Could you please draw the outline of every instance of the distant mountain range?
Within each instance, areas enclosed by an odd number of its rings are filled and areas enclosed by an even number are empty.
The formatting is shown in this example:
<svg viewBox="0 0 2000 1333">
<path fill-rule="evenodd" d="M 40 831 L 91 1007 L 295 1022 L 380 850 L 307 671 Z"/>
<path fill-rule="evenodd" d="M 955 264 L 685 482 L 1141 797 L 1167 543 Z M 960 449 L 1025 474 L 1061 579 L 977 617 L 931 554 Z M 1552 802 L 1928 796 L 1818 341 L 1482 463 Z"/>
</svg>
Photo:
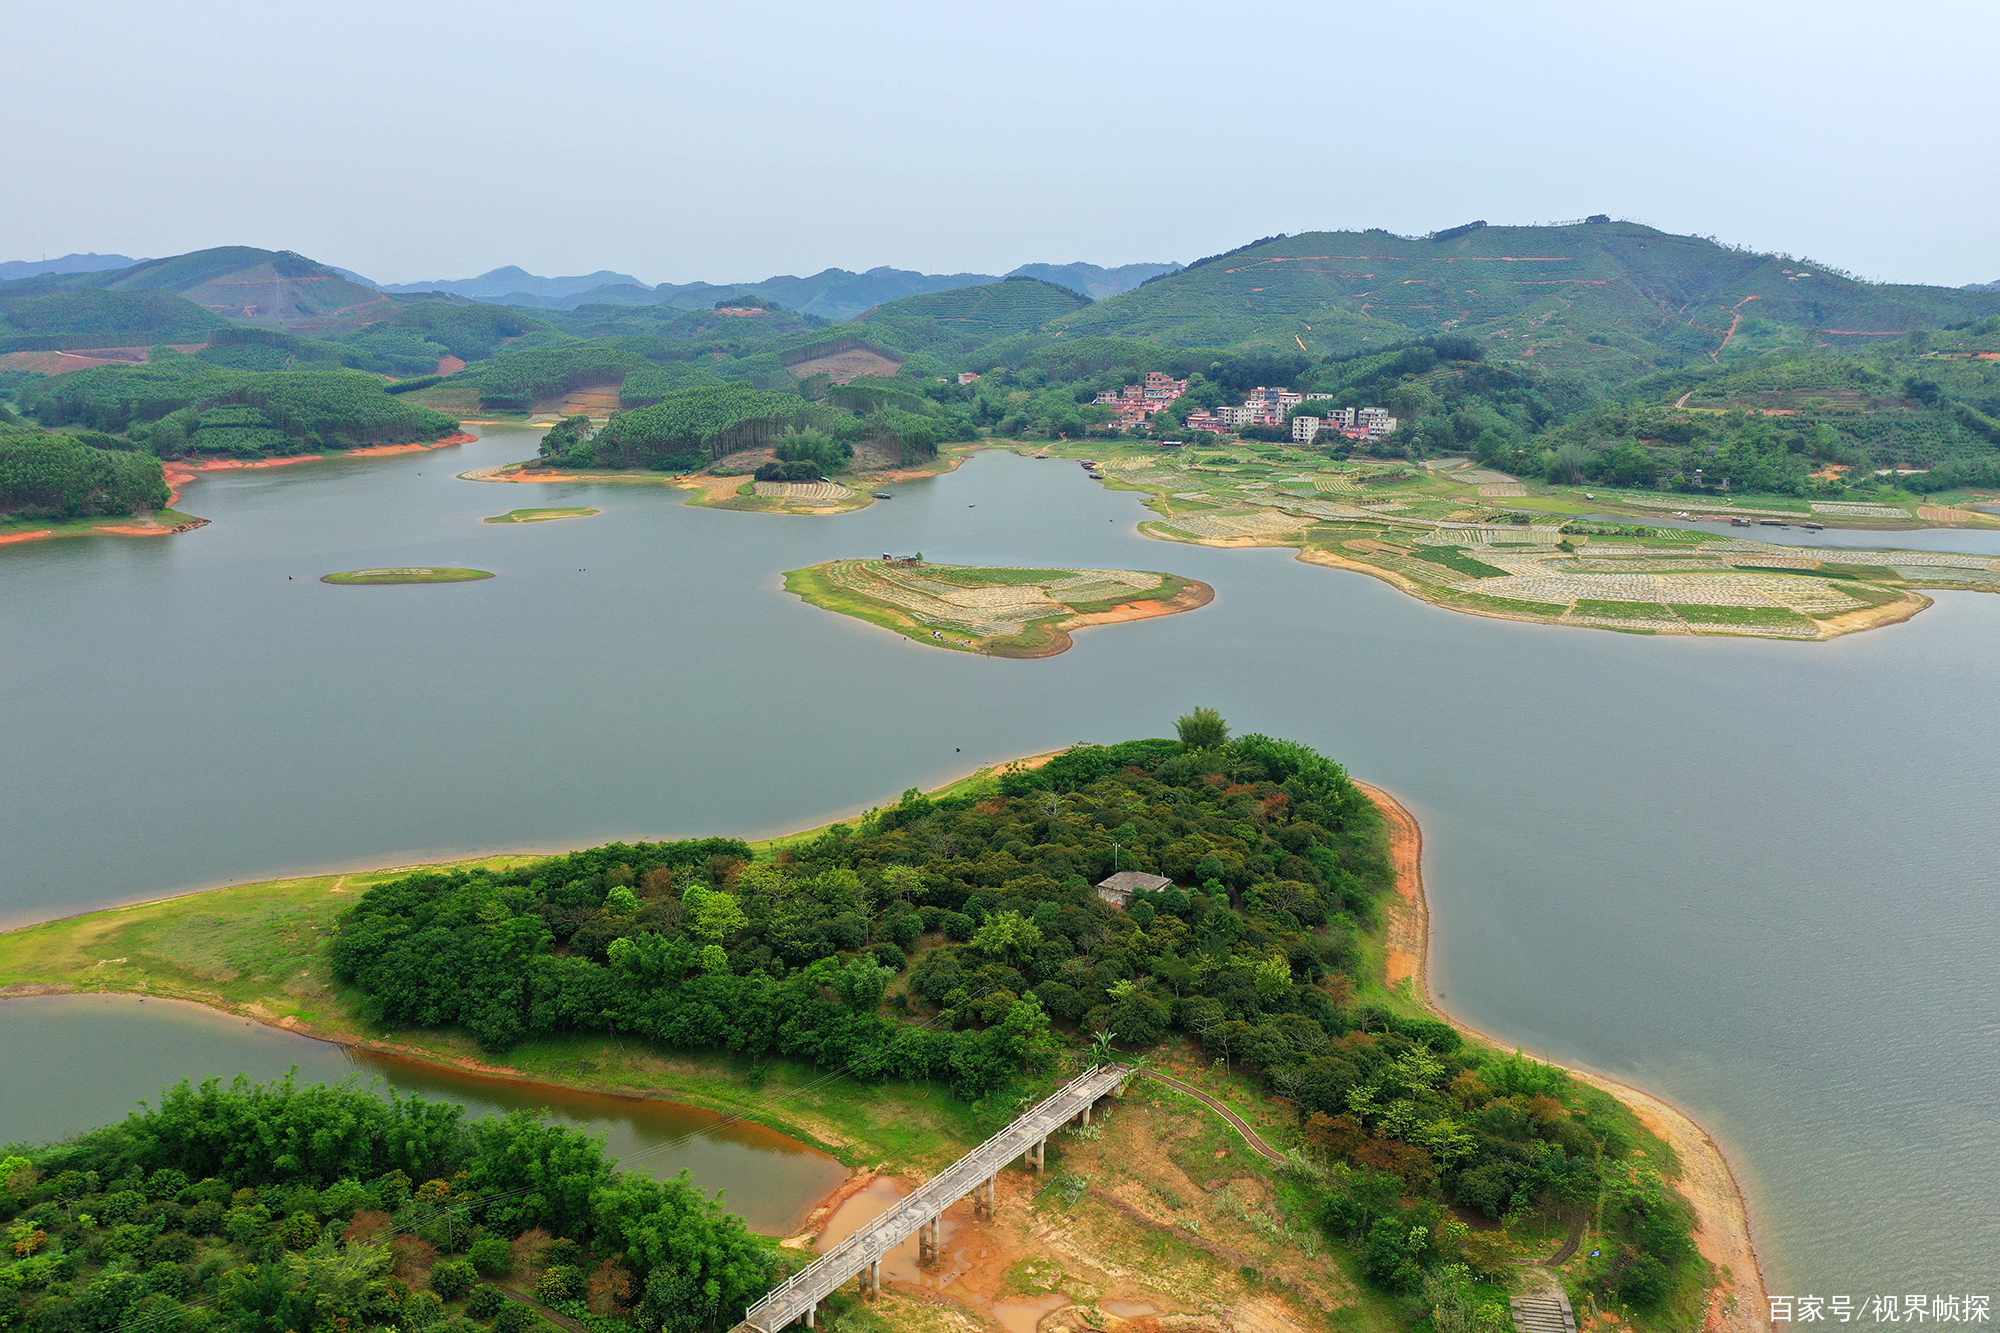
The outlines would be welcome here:
<svg viewBox="0 0 2000 1333">
<path fill-rule="evenodd" d="M 334 339 L 369 324 L 453 331 L 467 349 L 488 356 L 499 337 L 632 334 L 727 341 L 740 356 L 831 323 L 898 353 L 974 360 L 987 345 L 1112 338 L 1179 348 L 1220 348 L 1290 359 L 1339 355 L 1448 334 L 1475 339 L 1493 356 L 1601 384 L 1762 351 L 1867 345 L 2000 313 L 2000 283 L 1951 288 L 1864 282 L 1824 265 L 1597 216 L 1580 223 L 1530 228 L 1468 224 L 1417 237 L 1373 230 L 1274 236 L 1186 265 L 1028 264 L 1005 276 L 838 269 L 740 284 L 645 284 L 620 271 L 544 278 L 510 266 L 474 278 L 386 286 L 294 253 L 233 245 L 99 270 L 122 256 L 73 255 L 38 265 L 35 275 L 0 281 L 0 352 L 103 348 L 201 341 L 223 323 Z M 782 306 L 784 319 L 715 316 L 717 306 Z"/>
<path fill-rule="evenodd" d="M 751 283 L 717 284 L 698 282 L 650 287 L 631 275 L 606 270 L 570 277 L 542 277 L 509 265 L 472 278 L 396 284 L 368 284 L 383 292 L 397 294 L 443 292 L 482 302 L 536 309 L 571 310 L 587 305 L 665 305 L 680 309 L 698 309 L 735 296 L 753 295 L 802 313 L 843 321 L 885 303 L 906 297 L 999 282 L 1005 277 L 1026 276 L 1061 285 L 1097 301 L 1133 289 L 1149 278 L 1178 270 L 1179 264 L 1132 264 L 1110 268 L 1080 262 L 1067 264 L 1026 264 L 1005 275 L 968 273 L 930 274 L 881 266 L 860 274 L 835 267 L 807 277 L 782 275 Z"/>
</svg>

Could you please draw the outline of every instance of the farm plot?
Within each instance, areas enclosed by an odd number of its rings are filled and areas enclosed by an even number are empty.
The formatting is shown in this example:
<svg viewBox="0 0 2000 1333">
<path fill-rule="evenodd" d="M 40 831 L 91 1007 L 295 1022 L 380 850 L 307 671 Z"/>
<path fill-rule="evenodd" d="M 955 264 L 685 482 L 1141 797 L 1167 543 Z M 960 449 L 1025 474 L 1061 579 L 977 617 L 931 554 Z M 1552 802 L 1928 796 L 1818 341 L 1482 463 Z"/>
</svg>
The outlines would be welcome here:
<svg viewBox="0 0 2000 1333">
<path fill-rule="evenodd" d="M 1207 585 L 1158 572 L 1121 570 L 1026 569 L 932 565 L 899 561 L 839 560 L 786 575 L 787 588 L 815 604 L 891 628 L 923 643 L 1002 656 L 1041 656 L 1064 650 L 1070 643 L 1066 630 L 1080 624 L 1167 614 L 1203 604 L 1213 596 Z"/>
<path fill-rule="evenodd" d="M 1187 533 L 1196 537 L 1227 540 L 1273 538 L 1302 531 L 1306 525 L 1305 520 L 1285 514 L 1256 512 L 1178 515 L 1168 522 L 1157 526 Z"/>
<path fill-rule="evenodd" d="M 836 482 L 781 482 L 761 481 L 755 483 L 755 494 L 762 498 L 784 499 L 808 503 L 834 503 L 854 496 L 857 492 Z"/>
<path fill-rule="evenodd" d="M 1814 513 L 1836 516 L 1893 518 L 1906 519 L 1911 516 L 1906 508 L 1864 503 L 1832 502 L 1811 502 L 1811 508 Z"/>
</svg>

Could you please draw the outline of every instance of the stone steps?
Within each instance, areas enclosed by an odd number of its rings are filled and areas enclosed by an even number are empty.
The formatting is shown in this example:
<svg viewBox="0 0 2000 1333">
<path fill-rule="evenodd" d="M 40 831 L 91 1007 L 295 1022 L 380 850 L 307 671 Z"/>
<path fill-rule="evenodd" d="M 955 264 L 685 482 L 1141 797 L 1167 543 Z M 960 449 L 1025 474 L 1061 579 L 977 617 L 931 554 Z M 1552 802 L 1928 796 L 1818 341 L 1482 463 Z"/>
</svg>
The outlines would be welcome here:
<svg viewBox="0 0 2000 1333">
<path fill-rule="evenodd" d="M 1559 1288 L 1552 1292 L 1546 1291 L 1531 1295 L 1515 1297 L 1510 1301 L 1514 1325 L 1518 1333 L 1576 1333 L 1576 1323 L 1573 1311 L 1564 1293 Z"/>
</svg>

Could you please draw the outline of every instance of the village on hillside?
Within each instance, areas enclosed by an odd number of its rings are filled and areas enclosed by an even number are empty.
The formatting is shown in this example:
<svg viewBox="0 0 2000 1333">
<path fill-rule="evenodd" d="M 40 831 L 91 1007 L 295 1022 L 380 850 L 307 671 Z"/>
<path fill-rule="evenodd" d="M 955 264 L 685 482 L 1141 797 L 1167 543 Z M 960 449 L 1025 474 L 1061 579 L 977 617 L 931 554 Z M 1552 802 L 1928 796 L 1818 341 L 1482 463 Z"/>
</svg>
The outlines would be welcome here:
<svg viewBox="0 0 2000 1333">
<path fill-rule="evenodd" d="M 1308 403 L 1332 401 L 1333 393 L 1302 394 L 1291 390 L 1259 386 L 1249 392 L 1240 405 L 1194 410 L 1183 419 L 1187 430 L 1227 435 L 1248 427 L 1284 428 L 1289 420 L 1293 442 L 1311 444 L 1324 434 L 1356 442 L 1379 439 L 1394 433 L 1400 423 L 1383 407 L 1331 407 L 1305 412 L 1296 411 Z M 1188 381 L 1156 371 L 1148 373 L 1142 382 L 1098 393 L 1092 403 L 1116 411 L 1115 427 L 1127 431 L 1150 424 L 1154 416 L 1188 392 Z"/>
</svg>

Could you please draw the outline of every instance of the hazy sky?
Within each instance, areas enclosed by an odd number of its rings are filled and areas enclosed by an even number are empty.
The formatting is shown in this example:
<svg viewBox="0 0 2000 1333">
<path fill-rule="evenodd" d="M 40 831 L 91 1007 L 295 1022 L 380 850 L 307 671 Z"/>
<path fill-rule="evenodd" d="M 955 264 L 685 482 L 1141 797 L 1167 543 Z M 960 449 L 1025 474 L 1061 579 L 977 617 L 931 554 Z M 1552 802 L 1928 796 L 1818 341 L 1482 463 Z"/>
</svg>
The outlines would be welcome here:
<svg viewBox="0 0 2000 1333">
<path fill-rule="evenodd" d="M 0 260 L 94 250 L 152 257 L 231 242 L 290 249 L 388 281 L 467 276 L 510 262 L 547 275 L 615 268 L 649 281 L 744 280 L 837 267 L 1002 272 L 1023 262 L 1187 260 L 1278 231 L 1377 226 L 1411 234 L 1467 221 L 1532 222 L 1604 212 L 1834 264 L 1873 278 L 1953 284 L 2000 278 L 2000 81 L 1992 73 L 2000 13 L 1993 0 L 1744 0 L 1206 4 L 1023 0 L 1004 4 L 874 3 L 346 0 L 327 5 L 104 0 L 10 9 L 0 119 L 7 127 Z"/>
</svg>

